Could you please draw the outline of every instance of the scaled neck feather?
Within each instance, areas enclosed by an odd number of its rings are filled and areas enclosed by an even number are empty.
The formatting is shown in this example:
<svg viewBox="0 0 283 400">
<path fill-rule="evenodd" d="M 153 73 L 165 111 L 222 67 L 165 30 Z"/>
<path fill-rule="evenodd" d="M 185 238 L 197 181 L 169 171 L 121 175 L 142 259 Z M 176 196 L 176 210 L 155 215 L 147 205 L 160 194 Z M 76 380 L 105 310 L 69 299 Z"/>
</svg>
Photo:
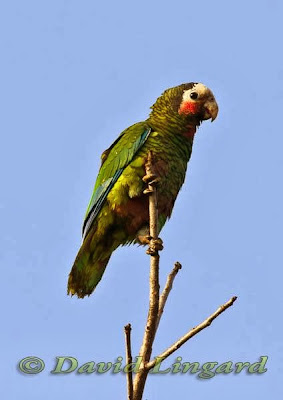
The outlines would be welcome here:
<svg viewBox="0 0 283 400">
<path fill-rule="evenodd" d="M 162 131 L 171 134 L 178 135 L 182 135 L 188 139 L 193 140 L 196 129 L 200 123 L 197 118 L 191 115 L 180 115 L 178 112 L 179 107 L 182 97 L 183 92 L 182 88 L 178 88 L 172 89 L 166 91 L 159 97 L 155 103 L 151 108 L 152 110 L 147 120 L 154 130 Z"/>
</svg>

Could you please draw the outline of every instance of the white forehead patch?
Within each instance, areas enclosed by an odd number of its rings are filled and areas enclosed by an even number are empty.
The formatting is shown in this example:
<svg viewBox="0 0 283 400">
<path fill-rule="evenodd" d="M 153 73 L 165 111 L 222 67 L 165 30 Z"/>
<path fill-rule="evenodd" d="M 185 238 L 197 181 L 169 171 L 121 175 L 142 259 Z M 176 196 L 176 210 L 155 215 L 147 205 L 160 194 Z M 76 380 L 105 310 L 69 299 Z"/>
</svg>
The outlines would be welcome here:
<svg viewBox="0 0 283 400">
<path fill-rule="evenodd" d="M 183 101 L 184 99 L 186 101 L 191 100 L 190 95 L 193 92 L 199 93 L 198 94 L 199 97 L 203 97 L 205 95 L 212 94 L 209 88 L 208 88 L 204 85 L 202 83 L 198 83 L 194 85 L 192 89 L 185 90 L 183 96 Z"/>
</svg>

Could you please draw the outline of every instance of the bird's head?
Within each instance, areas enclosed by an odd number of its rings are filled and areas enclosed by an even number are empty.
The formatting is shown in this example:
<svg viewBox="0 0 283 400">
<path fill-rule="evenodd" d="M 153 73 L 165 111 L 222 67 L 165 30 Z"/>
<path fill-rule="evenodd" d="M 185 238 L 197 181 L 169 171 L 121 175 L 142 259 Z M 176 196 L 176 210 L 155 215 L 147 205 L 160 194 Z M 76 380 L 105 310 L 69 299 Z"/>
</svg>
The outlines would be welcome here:
<svg viewBox="0 0 283 400">
<path fill-rule="evenodd" d="M 187 83 L 168 89 L 160 96 L 152 107 L 152 111 L 149 119 L 154 122 L 157 128 L 162 128 L 165 124 L 171 131 L 187 132 L 188 127 L 192 127 L 192 132 L 194 133 L 197 126 L 199 126 L 202 121 L 210 119 L 212 121 L 216 119 L 218 112 L 218 106 L 212 91 L 207 87 L 201 83 Z"/>
<path fill-rule="evenodd" d="M 218 106 L 213 94 L 211 90 L 207 87 L 201 83 L 190 83 L 185 85 L 185 90 L 180 86 L 181 96 L 181 101 L 177 104 L 178 108 L 178 114 L 186 116 L 191 116 L 195 117 L 201 121 L 209 119 L 213 122 L 216 118 L 218 113 Z"/>
</svg>

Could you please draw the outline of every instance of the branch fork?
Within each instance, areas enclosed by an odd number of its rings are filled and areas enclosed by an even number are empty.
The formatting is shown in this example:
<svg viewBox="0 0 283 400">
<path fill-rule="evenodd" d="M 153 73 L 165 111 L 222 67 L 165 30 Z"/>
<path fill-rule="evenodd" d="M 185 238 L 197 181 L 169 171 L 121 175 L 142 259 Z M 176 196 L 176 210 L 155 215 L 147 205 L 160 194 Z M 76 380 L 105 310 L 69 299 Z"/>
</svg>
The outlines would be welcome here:
<svg viewBox="0 0 283 400">
<path fill-rule="evenodd" d="M 173 285 L 174 279 L 182 267 L 180 263 L 176 262 L 173 269 L 168 276 L 165 286 L 160 297 L 159 290 L 159 251 L 163 249 L 162 241 L 158 236 L 158 217 L 157 194 L 157 188 L 160 178 L 154 168 L 153 152 L 149 151 L 147 161 L 145 165 L 146 174 L 142 179 L 148 186 L 143 193 L 149 195 L 149 236 L 144 237 L 144 243 L 148 243 L 150 248 L 146 251 L 150 256 L 150 271 L 149 284 L 150 288 L 149 299 L 149 310 L 142 343 L 139 354 L 142 360 L 140 368 L 133 382 L 132 372 L 127 371 L 127 384 L 128 400 L 142 400 L 143 393 L 147 377 L 149 372 L 157 363 L 167 358 L 191 338 L 207 327 L 222 313 L 234 304 L 238 297 L 234 296 L 198 325 L 190 330 L 173 344 L 154 359 L 150 360 L 152 352 L 152 348 L 156 333 L 169 295 Z M 127 365 L 132 362 L 131 343 L 131 325 L 129 324 L 124 327 L 125 333 Z"/>
</svg>

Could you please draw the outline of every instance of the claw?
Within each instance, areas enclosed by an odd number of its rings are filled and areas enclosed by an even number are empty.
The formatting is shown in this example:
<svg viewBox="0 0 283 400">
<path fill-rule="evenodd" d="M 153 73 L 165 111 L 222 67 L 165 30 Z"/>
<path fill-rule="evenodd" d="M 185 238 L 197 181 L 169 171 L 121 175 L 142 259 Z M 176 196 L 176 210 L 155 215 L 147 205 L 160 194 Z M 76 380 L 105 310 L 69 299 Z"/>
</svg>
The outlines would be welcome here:
<svg viewBox="0 0 283 400">
<path fill-rule="evenodd" d="M 161 238 L 156 238 L 158 239 L 152 240 L 153 244 L 156 249 L 156 250 L 160 251 L 163 250 L 163 242 Z"/>
<path fill-rule="evenodd" d="M 148 183 L 151 185 L 156 185 L 160 182 L 161 178 L 160 177 L 156 177 L 156 178 Z"/>
<path fill-rule="evenodd" d="M 150 247 L 146 250 L 146 254 L 153 256 L 156 256 L 158 254 L 157 251 Z"/>
<path fill-rule="evenodd" d="M 145 183 L 148 183 L 155 180 L 158 177 L 155 174 L 151 173 L 150 174 L 146 174 L 142 179 Z"/>
<path fill-rule="evenodd" d="M 152 190 L 148 188 L 146 188 L 143 192 L 143 194 L 148 194 L 153 193 L 153 190 Z"/>
<path fill-rule="evenodd" d="M 152 255 L 157 255 L 159 250 L 160 251 L 163 250 L 163 243 L 162 239 L 158 238 L 159 239 L 151 239 L 150 241 L 148 250 L 146 252 L 147 254 Z"/>
<path fill-rule="evenodd" d="M 160 181 L 160 179 L 158 176 L 157 178 L 147 183 L 152 186 L 156 186 Z M 155 191 L 151 188 L 147 187 L 143 192 L 145 194 L 149 194 L 154 192 Z"/>
</svg>

